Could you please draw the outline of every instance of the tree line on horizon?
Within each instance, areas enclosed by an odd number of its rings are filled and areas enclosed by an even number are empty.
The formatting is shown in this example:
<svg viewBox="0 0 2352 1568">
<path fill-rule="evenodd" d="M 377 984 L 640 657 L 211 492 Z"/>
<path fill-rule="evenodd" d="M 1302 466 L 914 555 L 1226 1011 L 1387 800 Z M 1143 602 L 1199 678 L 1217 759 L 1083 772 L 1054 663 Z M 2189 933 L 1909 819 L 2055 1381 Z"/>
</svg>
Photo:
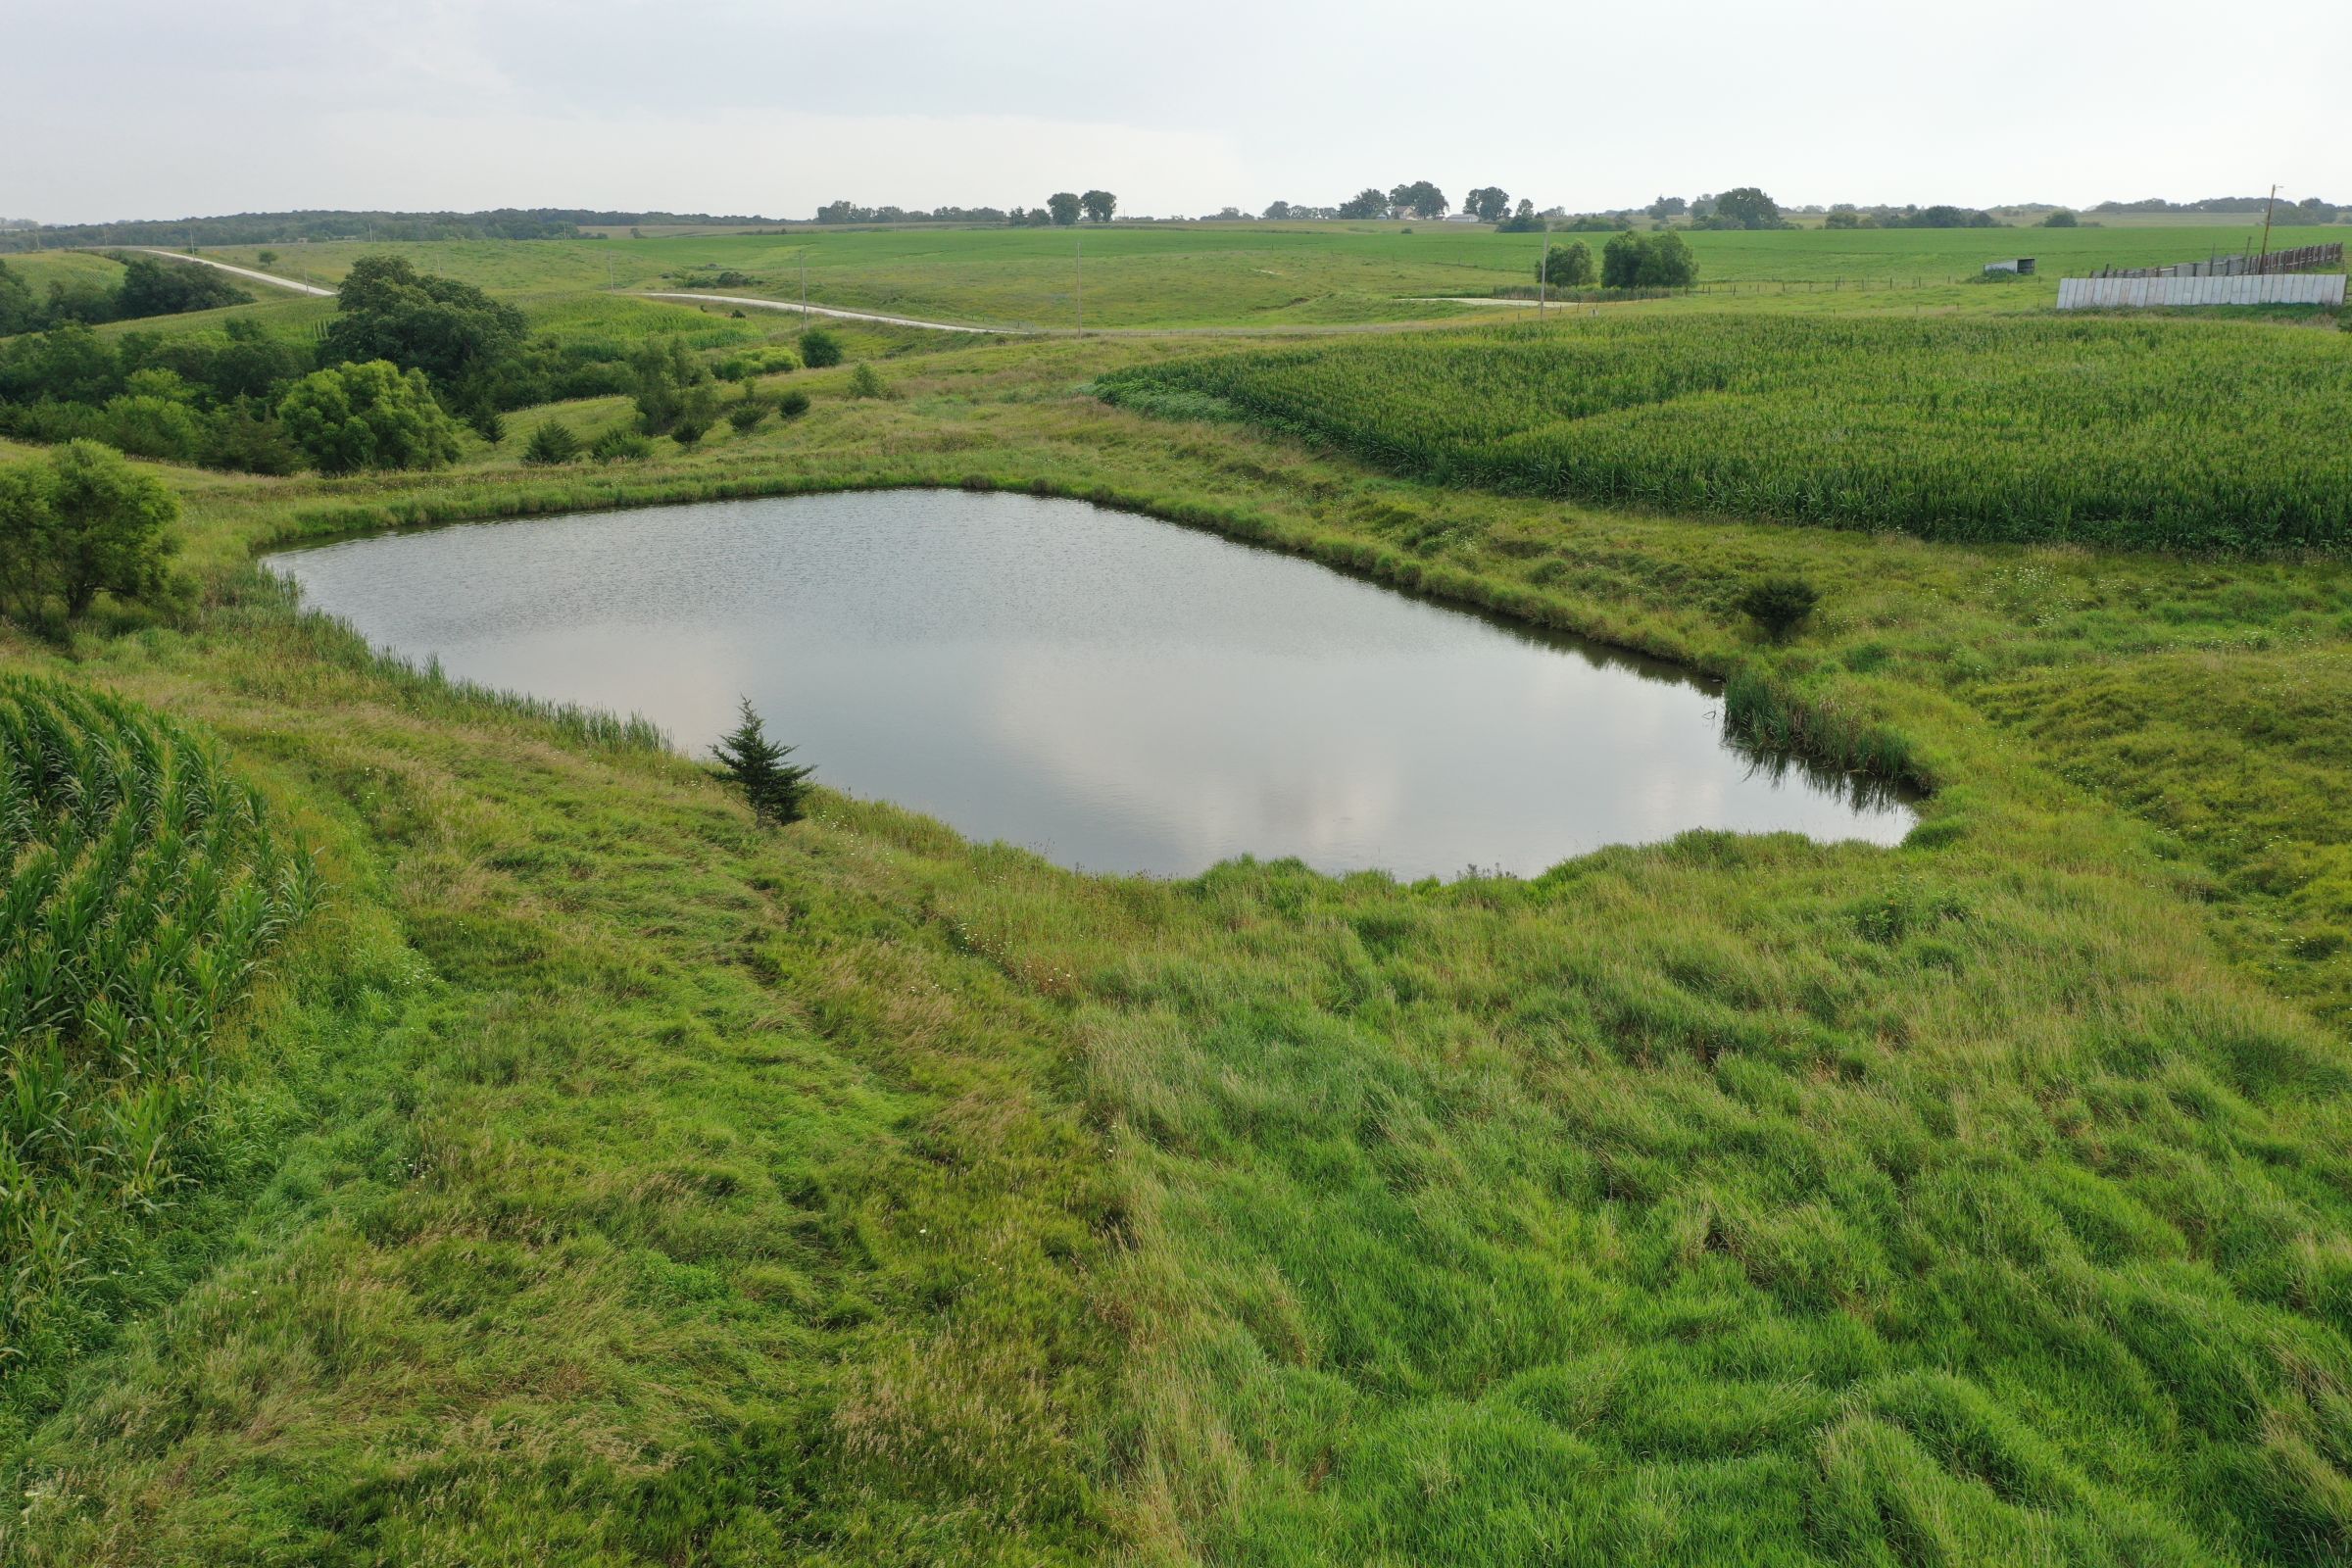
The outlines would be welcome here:
<svg viewBox="0 0 2352 1568">
<path fill-rule="evenodd" d="M 585 228 L 647 225 L 756 225 L 781 221 L 760 217 L 547 208 L 420 213 L 329 210 L 71 224 L 43 224 L 24 220 L 0 223 L 0 252 L 134 245 L 181 248 L 345 241 L 401 242 L 460 240 L 582 238 Z"/>
<path fill-rule="evenodd" d="M 1074 226 L 1083 219 L 1091 223 L 1108 223 L 1116 213 L 1117 196 L 1108 190 L 1095 188 L 1082 192 L 1056 191 L 1039 208 L 1015 207 L 1011 209 L 938 207 L 927 212 L 911 211 L 894 206 L 864 207 L 843 198 L 817 208 L 814 222 L 831 225 L 920 221 L 1021 226 Z"/>
<path fill-rule="evenodd" d="M 1557 206 L 1539 211 L 1531 199 L 1513 200 L 1502 186 L 1473 187 L 1464 198 L 1460 214 L 1507 232 L 1531 232 L 1557 225 L 1573 231 L 1618 231 L 1646 216 L 1655 226 L 1678 226 L 1707 230 L 1762 230 L 1797 227 L 1777 202 L 1758 186 L 1741 186 L 1692 199 L 1660 195 L 1644 208 L 1572 214 Z M 1308 219 L 1431 220 L 1444 219 L 1453 210 L 1446 192 L 1429 180 L 1415 180 L 1384 190 L 1369 185 L 1336 207 L 1314 208 L 1276 200 L 1259 216 L 1270 220 Z M 1843 204 L 1830 213 L 1866 211 L 1870 220 L 1862 224 L 1833 222 L 1831 226 L 1992 226 L 1991 215 L 1948 207 L 1856 209 Z M 1247 216 L 1230 207 L 1220 216 L 1238 219 Z"/>
<path fill-rule="evenodd" d="M 794 220 L 749 215 L 549 208 L 466 212 L 314 211 L 49 225 L 30 219 L 0 219 L 0 254 L 49 249 L 148 245 L 188 248 L 309 242 L 603 238 L 595 229 L 671 226 L 785 227 Z M 1558 206 L 1541 210 L 1525 198 L 1512 205 L 1497 186 L 1470 190 L 1462 209 L 1486 222 L 1534 230 L 1547 220 L 1611 220 L 1610 227 L 1639 217 L 1699 227 L 1736 225 L 1710 222 L 1720 196 L 1661 197 L 1647 205 L 1575 215 Z M 2101 202 L 2080 211 L 2094 218 L 2156 216 L 2260 216 L 2269 208 L 2277 225 L 2299 226 L 2352 221 L 2352 206 L 2315 196 L 2273 204 L 2267 196 L 2231 196 L 2176 202 L 2161 198 Z M 1230 205 L 1210 217 L 1233 220 L 1443 217 L 1451 207 L 1429 181 L 1415 181 L 1381 192 L 1371 186 L 1333 206 L 1275 201 L 1255 215 Z M 926 210 L 837 201 L 819 208 L 814 221 L 829 223 L 942 222 L 1016 226 L 1064 224 L 1053 198 L 1038 208 L 941 205 Z M 1802 217 L 1858 213 L 1863 219 L 1834 226 L 1886 227 L 1986 226 L 1994 221 L 1950 221 L 1947 214 L 1969 218 L 1980 210 L 1944 205 L 1903 206 L 1841 203 L 1791 209 Z M 2063 211 L 2041 203 L 2020 203 L 2002 211 Z M 1906 215 L 1936 215 L 1920 221 Z"/>
</svg>

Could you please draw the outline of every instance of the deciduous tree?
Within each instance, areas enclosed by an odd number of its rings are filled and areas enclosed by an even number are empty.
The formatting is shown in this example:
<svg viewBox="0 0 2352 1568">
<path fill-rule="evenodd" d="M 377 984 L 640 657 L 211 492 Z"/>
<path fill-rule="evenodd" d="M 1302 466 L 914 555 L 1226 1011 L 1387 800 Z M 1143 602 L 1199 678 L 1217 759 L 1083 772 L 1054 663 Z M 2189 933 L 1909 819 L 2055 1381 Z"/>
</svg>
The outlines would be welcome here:
<svg viewBox="0 0 2352 1568">
<path fill-rule="evenodd" d="M 1781 226 L 1782 218 L 1778 204 L 1758 187 L 1738 187 L 1718 194 L 1715 198 L 1714 217 L 1721 221 L 1748 229 L 1772 229 Z"/>
<path fill-rule="evenodd" d="M 1544 220 L 1537 212 L 1531 200 L 1522 198 L 1518 203 L 1514 214 L 1497 225 L 1499 232 L 1536 232 L 1544 227 Z"/>
<path fill-rule="evenodd" d="M 1609 288 L 1658 287 L 1688 287 L 1697 279 L 1697 260 L 1679 232 L 1671 230 L 1644 235 L 1628 230 L 1608 240 L 1601 257 L 1601 283 Z"/>
<path fill-rule="evenodd" d="M 0 337 L 36 329 L 45 319 L 39 302 L 24 279 L 9 269 L 5 262 L 0 262 Z"/>
<path fill-rule="evenodd" d="M 361 364 L 381 360 L 405 369 L 420 369 L 442 388 L 454 390 L 515 352 L 523 340 L 527 323 L 519 309 L 491 299 L 476 286 L 454 279 L 418 273 L 403 256 L 373 255 L 359 257 L 339 287 L 337 313 L 321 344 L 321 361 Z"/>
<path fill-rule="evenodd" d="M 422 371 L 379 360 L 360 364 L 346 364 L 314 372 L 295 384 L 279 406 L 279 417 L 290 440 L 321 473 L 333 475 L 371 469 L 431 468 L 453 462 L 461 449 L 458 427 L 436 400 Z"/>
<path fill-rule="evenodd" d="M 1548 248 L 1544 264 L 1544 281 L 1555 287 L 1588 287 L 1594 279 L 1594 265 L 1591 248 L 1586 242 L 1579 240 L 1564 246 L 1555 245 Z"/>
<path fill-rule="evenodd" d="M 227 275 L 210 267 L 171 263 L 148 257 L 131 257 L 124 262 L 125 274 L 116 293 L 115 316 L 125 319 L 176 314 L 249 302 L 251 296 L 228 280 Z"/>
<path fill-rule="evenodd" d="M 170 584 L 169 561 L 177 544 L 171 531 L 178 515 L 178 501 L 168 487 L 129 465 L 119 452 L 93 441 L 75 439 L 40 459 L 0 468 L 0 590 L 11 613 L 24 619 L 41 619 L 54 600 L 71 619 L 85 614 L 101 591 L 133 602 L 158 598 Z"/>
<path fill-rule="evenodd" d="M 804 366 L 812 369 L 831 368 L 842 363 L 843 353 L 838 337 L 823 328 L 810 328 L 803 333 L 800 339 L 800 355 Z"/>
<path fill-rule="evenodd" d="M 122 388 L 122 370 L 114 346 L 84 323 L 69 322 L 51 330 L 0 344 L 0 398 L 24 403 L 46 398 L 61 402 L 101 403 Z"/>
<path fill-rule="evenodd" d="M 1432 220 L 1442 218 L 1448 209 L 1449 204 L 1443 191 L 1431 181 L 1420 180 L 1396 186 L 1389 194 L 1389 202 L 1398 217 L 1409 216 L 1417 219 Z"/>
</svg>

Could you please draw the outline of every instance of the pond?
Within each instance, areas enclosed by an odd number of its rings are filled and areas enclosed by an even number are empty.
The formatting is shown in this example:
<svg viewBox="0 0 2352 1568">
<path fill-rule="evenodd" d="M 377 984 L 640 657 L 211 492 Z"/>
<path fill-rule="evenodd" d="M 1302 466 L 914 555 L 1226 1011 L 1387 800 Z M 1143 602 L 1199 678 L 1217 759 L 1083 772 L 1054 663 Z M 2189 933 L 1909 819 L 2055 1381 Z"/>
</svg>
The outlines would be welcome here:
<svg viewBox="0 0 2352 1568">
<path fill-rule="evenodd" d="M 648 717 L 698 756 L 731 722 L 743 695 L 826 785 L 933 813 L 973 839 L 1009 841 L 1085 870 L 1191 875 L 1233 856 L 1296 857 L 1324 871 L 1381 868 L 1404 879 L 1495 870 L 1526 875 L 1605 844 L 1653 842 L 1697 827 L 1896 843 L 1914 819 L 1903 799 L 1874 783 L 1760 759 L 1724 734 L 1716 691 L 1672 666 L 1414 599 L 1288 556 L 1091 504 L 1004 493 L 888 491 L 673 506 L 369 537 L 272 557 L 313 607 L 347 619 L 373 644 L 485 684 Z"/>
</svg>

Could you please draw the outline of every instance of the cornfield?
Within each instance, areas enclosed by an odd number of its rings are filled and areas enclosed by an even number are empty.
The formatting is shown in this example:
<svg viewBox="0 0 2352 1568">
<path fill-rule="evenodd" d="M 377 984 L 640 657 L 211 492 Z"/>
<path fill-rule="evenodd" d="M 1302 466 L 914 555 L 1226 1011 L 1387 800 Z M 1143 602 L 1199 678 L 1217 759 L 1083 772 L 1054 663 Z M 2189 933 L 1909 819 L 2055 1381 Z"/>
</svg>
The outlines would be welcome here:
<svg viewBox="0 0 2352 1568">
<path fill-rule="evenodd" d="M 1107 400 L 1153 413 L 1173 391 L 1216 400 L 1230 415 L 1440 483 L 1963 540 L 2055 540 L 2196 551 L 2335 548 L 2352 541 L 2352 451 L 2341 420 L 2352 400 L 2352 340 L 2341 333 L 2273 329 L 2236 321 L 1811 318 L 1709 315 L 1571 321 L 1549 327 L 1363 339 L 1322 347 L 1180 360 L 1113 374 L 1097 383 Z"/>
<path fill-rule="evenodd" d="M 0 858 L 8 868 L 0 934 L 0 1262 L 9 1286 L 0 1323 L 11 1339 L 40 1304 L 85 1272 L 120 1220 L 163 1206 L 190 1177 L 181 1166 L 212 1071 L 210 1045 L 219 1020 L 246 994 L 265 955 L 315 903 L 318 890 L 311 858 L 273 834 L 258 796 L 226 774 L 217 751 L 177 727 L 117 700 L 39 679 L 0 677 Z"/>
</svg>

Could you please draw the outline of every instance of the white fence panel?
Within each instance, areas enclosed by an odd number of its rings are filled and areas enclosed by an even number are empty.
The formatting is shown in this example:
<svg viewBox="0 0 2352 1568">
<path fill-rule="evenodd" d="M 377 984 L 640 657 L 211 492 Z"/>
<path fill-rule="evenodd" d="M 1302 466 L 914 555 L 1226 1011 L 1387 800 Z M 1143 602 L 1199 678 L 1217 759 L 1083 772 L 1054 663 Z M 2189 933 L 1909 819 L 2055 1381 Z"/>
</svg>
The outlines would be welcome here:
<svg viewBox="0 0 2352 1568">
<path fill-rule="evenodd" d="M 2340 308 L 2346 303 L 2346 274 L 2265 273 L 2232 276 L 2142 278 L 2065 278 L 2060 281 L 2057 309 L 2174 308 L 2218 305 L 2303 305 Z"/>
</svg>

